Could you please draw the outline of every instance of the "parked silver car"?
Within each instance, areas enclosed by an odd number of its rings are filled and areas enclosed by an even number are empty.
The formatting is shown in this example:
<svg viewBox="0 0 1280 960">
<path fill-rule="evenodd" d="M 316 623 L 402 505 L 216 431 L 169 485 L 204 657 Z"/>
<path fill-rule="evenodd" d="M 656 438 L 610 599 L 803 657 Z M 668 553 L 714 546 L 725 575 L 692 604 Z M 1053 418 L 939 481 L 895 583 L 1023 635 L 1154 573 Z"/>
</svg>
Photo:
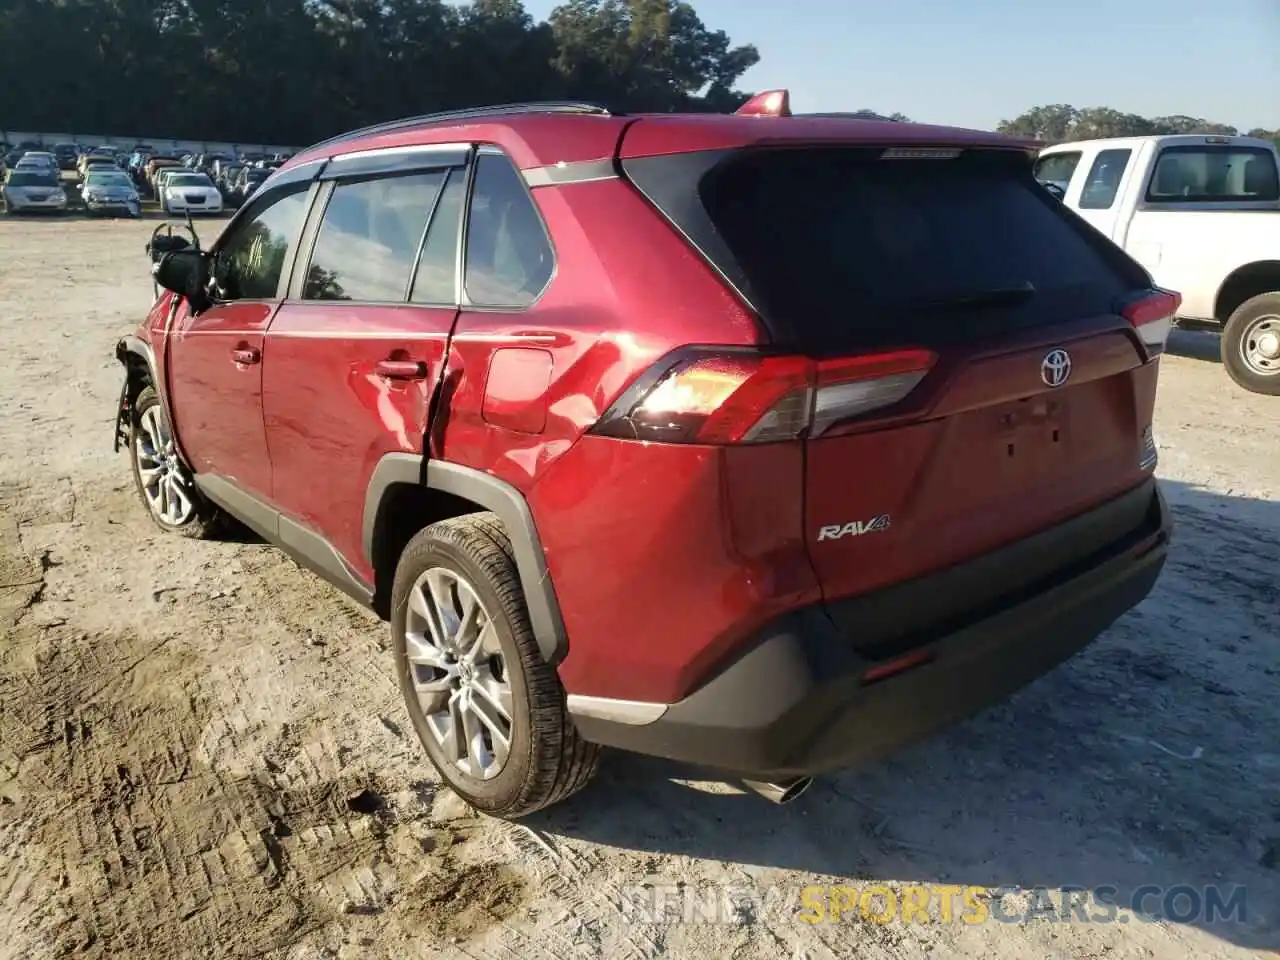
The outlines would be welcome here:
<svg viewBox="0 0 1280 960">
<path fill-rule="evenodd" d="M 62 188 L 55 168 L 53 173 L 41 170 L 16 169 L 12 171 L 2 189 L 5 211 L 9 215 L 32 212 L 63 212 L 66 208 L 66 195 Z"/>
<path fill-rule="evenodd" d="M 141 214 L 140 198 L 130 177 L 122 171 L 100 170 L 90 169 L 80 191 L 83 202 L 90 213 L 101 213 L 122 212 L 137 219 Z"/>
</svg>

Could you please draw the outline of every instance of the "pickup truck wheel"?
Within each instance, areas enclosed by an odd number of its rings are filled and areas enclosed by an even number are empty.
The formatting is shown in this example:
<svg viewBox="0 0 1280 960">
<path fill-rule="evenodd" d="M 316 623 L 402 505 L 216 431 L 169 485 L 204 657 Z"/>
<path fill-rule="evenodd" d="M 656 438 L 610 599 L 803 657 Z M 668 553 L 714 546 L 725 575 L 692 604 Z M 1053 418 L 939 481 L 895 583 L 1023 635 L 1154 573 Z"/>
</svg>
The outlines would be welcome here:
<svg viewBox="0 0 1280 960">
<path fill-rule="evenodd" d="M 155 388 L 148 386 L 141 391 L 131 410 L 129 447 L 136 490 L 153 522 L 164 531 L 192 539 L 208 539 L 218 531 L 222 518 L 220 511 L 206 500 L 195 485 L 193 477 L 177 455 L 171 431 Z"/>
<path fill-rule="evenodd" d="M 506 531 L 492 513 L 480 513 L 442 521 L 423 529 L 408 542 L 397 567 L 392 593 L 391 622 L 396 669 L 410 719 L 426 751 L 444 782 L 475 809 L 495 817 L 516 818 L 561 801 L 585 786 L 597 766 L 598 748 L 581 740 L 565 708 L 564 693 L 554 669 L 543 660 L 534 637 Z"/>
<path fill-rule="evenodd" d="M 1228 373 L 1237 384 L 1251 392 L 1280 397 L 1280 293 L 1265 293 L 1248 300 L 1235 310 L 1227 321 L 1221 339 L 1221 356 Z"/>
</svg>

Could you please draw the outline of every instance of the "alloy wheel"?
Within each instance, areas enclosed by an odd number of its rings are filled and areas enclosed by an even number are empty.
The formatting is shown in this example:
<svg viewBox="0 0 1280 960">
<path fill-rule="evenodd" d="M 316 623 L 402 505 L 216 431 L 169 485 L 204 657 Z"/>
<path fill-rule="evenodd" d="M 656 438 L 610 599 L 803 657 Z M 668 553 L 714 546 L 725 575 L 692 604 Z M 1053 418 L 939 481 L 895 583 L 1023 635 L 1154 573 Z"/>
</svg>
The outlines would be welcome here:
<svg viewBox="0 0 1280 960">
<path fill-rule="evenodd" d="M 195 515 L 196 503 L 190 487 L 191 480 L 178 458 L 175 445 L 158 405 L 153 405 L 142 411 L 135 440 L 134 450 L 142 491 L 149 507 L 160 520 L 171 526 L 181 526 Z"/>
<path fill-rule="evenodd" d="M 509 756 L 513 730 L 512 689 L 494 622 L 472 585 L 457 572 L 441 567 L 432 567 L 420 575 L 409 592 L 405 629 L 406 653 L 413 686 L 428 727 L 444 758 L 462 773 L 475 779 L 488 780 L 500 774 Z"/>
</svg>

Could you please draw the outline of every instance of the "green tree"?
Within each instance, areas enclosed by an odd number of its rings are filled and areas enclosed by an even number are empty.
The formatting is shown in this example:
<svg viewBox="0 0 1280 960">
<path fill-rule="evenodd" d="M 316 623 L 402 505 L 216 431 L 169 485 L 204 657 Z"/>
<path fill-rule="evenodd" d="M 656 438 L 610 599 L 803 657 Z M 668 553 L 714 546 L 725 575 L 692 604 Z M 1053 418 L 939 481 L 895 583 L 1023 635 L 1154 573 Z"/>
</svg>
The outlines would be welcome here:
<svg viewBox="0 0 1280 960">
<path fill-rule="evenodd" d="M 1150 118 L 1105 107 L 1077 108 L 1064 104 L 1033 107 L 1012 120 L 1001 121 L 997 128 L 999 132 L 1042 140 L 1052 143 L 1096 138 L 1172 134 L 1198 134 L 1228 136 L 1237 136 L 1241 131 L 1230 125 L 1183 115 L 1175 115 Z M 1280 140 L 1280 132 L 1256 128 L 1247 135 Z"/>
<path fill-rule="evenodd" d="M 725 32 L 707 27 L 688 3 L 665 0 L 575 0 L 558 9 L 548 22 L 535 22 L 519 0 L 479 0 L 461 5 L 435 0 L 0 0 L 0 116 L 8 129 L 301 144 L 360 125 L 392 118 L 481 104 L 566 97 L 599 100 L 621 110 L 730 110 L 747 99 L 734 85 L 760 57 L 753 46 L 733 45 Z"/>
</svg>

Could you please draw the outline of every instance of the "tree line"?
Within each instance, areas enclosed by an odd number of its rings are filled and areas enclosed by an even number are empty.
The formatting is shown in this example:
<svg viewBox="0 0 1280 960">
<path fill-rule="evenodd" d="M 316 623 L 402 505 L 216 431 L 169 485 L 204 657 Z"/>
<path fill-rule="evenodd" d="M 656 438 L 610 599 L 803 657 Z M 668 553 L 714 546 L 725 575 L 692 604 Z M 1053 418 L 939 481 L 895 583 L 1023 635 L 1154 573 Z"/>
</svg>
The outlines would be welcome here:
<svg viewBox="0 0 1280 960">
<path fill-rule="evenodd" d="M 519 0 L 481 0 L 459 5 L 441 0 L 10 0 L 0 4 L 0 128 L 257 142 L 305 144 L 367 123 L 481 104 L 548 99 L 594 100 L 624 111 L 732 110 L 747 99 L 735 84 L 760 58 L 754 46 L 733 44 L 726 32 L 706 26 L 689 3 L 678 0 L 565 0 L 544 23 L 533 20 Z"/>
<path fill-rule="evenodd" d="M 1280 129 L 1255 128 L 1243 130 L 1230 125 L 1183 115 L 1164 116 L 1150 118 L 1105 107 L 1078 108 L 1064 104 L 1036 106 L 1012 120 L 1003 120 L 996 129 L 1001 133 L 1028 137 L 1054 143 L 1098 138 L 1177 134 L 1200 134 L 1226 136 L 1244 135 L 1280 141 Z"/>
<path fill-rule="evenodd" d="M 0 128 L 302 145 L 361 125 L 434 111 L 521 100 L 589 99 L 622 111 L 731 111 L 747 99 L 737 83 L 760 58 L 757 49 L 703 23 L 690 3 L 679 0 L 566 0 L 544 21 L 534 21 L 519 0 L 476 0 L 461 5 L 441 0 L 5 0 L 0 6 Z M 1000 123 L 999 131 L 1055 142 L 1096 137 L 1162 133 L 1239 134 L 1280 138 L 1280 131 L 1249 130 L 1185 116 L 1147 118 L 1111 109 L 1047 104 Z"/>
</svg>

